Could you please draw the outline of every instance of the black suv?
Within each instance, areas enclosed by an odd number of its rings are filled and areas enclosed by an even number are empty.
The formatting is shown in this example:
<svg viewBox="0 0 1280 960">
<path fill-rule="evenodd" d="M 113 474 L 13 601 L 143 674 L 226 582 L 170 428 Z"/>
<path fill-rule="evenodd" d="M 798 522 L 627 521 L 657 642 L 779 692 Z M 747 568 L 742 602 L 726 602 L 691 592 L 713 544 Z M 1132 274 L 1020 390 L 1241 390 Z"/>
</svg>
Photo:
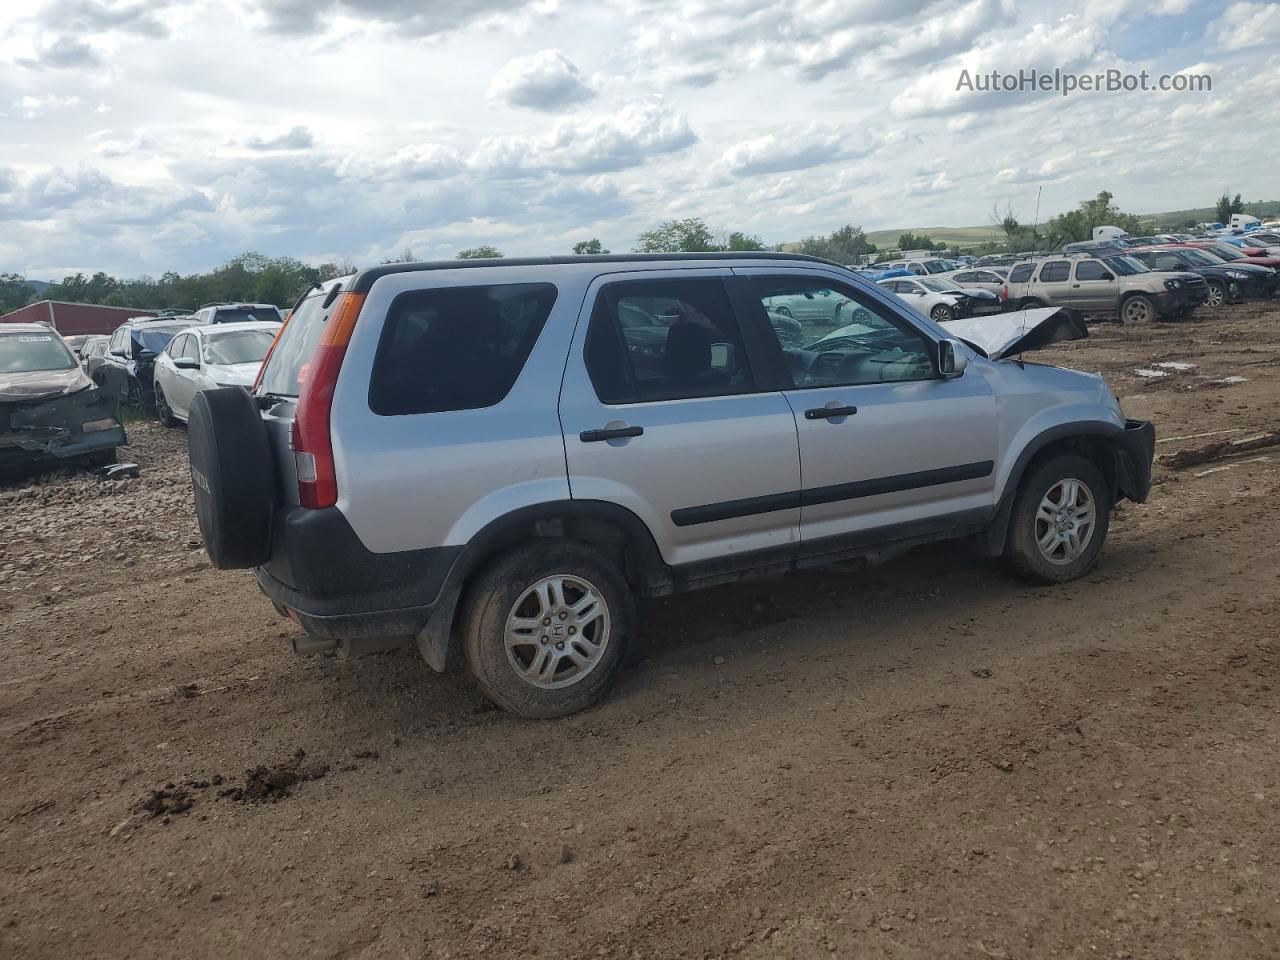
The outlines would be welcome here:
<svg viewBox="0 0 1280 960">
<path fill-rule="evenodd" d="M 93 381 L 100 386 L 114 391 L 122 403 L 135 408 L 154 405 L 154 361 L 178 332 L 197 323 L 196 317 L 138 317 L 125 321 L 111 335 L 106 353 L 100 365 L 92 373 Z"/>
<path fill-rule="evenodd" d="M 1261 299 L 1276 296 L 1278 273 L 1269 267 L 1253 264 L 1226 262 L 1204 251 L 1194 248 L 1163 248 L 1129 250 L 1127 254 L 1156 272 L 1190 272 L 1203 276 L 1208 286 L 1206 306 L 1215 308 L 1249 299 Z"/>
</svg>

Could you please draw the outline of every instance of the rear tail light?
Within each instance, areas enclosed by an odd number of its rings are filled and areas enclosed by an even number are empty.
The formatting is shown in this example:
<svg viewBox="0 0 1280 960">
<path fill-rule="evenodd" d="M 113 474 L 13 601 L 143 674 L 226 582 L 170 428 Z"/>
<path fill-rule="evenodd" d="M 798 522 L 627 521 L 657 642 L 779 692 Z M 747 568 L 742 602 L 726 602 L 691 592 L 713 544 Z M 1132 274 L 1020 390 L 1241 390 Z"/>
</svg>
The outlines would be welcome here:
<svg viewBox="0 0 1280 960">
<path fill-rule="evenodd" d="M 331 406 L 337 379 L 358 315 L 365 299 L 365 294 L 344 293 L 339 298 L 325 325 L 324 331 L 308 366 L 306 379 L 302 386 L 292 427 L 292 437 L 300 505 L 315 509 L 333 506 L 337 500 L 337 482 L 330 431 Z"/>
<path fill-rule="evenodd" d="M 1002 286 L 999 299 L 1003 301 L 1007 300 L 1009 295 L 1009 289 L 1007 284 Z"/>
</svg>

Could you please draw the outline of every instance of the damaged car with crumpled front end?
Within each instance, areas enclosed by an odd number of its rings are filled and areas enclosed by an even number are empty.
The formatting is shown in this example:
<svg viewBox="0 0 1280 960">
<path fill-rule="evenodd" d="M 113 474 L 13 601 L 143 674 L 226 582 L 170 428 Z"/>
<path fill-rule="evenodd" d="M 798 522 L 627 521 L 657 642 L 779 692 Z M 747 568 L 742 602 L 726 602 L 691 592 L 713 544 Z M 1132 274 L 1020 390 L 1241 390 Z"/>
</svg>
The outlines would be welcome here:
<svg viewBox="0 0 1280 960">
<path fill-rule="evenodd" d="M 31 323 L 0 325 L 0 475 L 75 465 L 100 465 L 114 462 L 116 448 L 128 441 L 119 417 L 116 400 L 109 391 L 97 387 L 85 373 L 62 337 L 48 325 Z"/>
</svg>

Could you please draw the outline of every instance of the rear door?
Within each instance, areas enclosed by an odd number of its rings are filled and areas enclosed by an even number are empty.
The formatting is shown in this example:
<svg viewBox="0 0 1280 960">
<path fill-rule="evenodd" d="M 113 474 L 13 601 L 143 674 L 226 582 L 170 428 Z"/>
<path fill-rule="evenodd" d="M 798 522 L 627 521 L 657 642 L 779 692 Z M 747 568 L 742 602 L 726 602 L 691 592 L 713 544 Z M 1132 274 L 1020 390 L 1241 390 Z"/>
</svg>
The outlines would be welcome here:
<svg viewBox="0 0 1280 960">
<path fill-rule="evenodd" d="M 963 376 L 943 380 L 936 371 L 938 328 L 926 328 L 900 310 L 831 271 L 762 267 L 734 269 L 744 279 L 742 297 L 758 306 L 764 297 L 829 290 L 850 303 L 850 308 L 833 324 L 804 323 L 804 345 L 798 348 L 772 343 L 798 430 L 803 480 L 801 535 L 803 552 L 814 557 L 843 548 L 859 538 L 887 540 L 989 519 L 994 500 L 994 467 L 998 432 L 994 395 L 978 364 L 971 364 Z"/>
<path fill-rule="evenodd" d="M 608 501 L 626 507 L 650 529 L 666 562 L 673 565 L 703 564 L 725 568 L 760 564 L 760 550 L 789 556 L 798 542 L 800 473 L 795 422 L 788 403 L 760 367 L 760 330 L 744 330 L 732 306 L 726 283 L 730 270 L 721 268 L 604 275 L 592 282 L 570 352 L 559 405 L 573 499 Z"/>
<path fill-rule="evenodd" d="M 1036 294 L 1048 304 L 1056 306 L 1076 306 L 1078 298 L 1074 296 L 1071 278 L 1071 261 L 1064 259 L 1048 260 L 1040 265 L 1037 275 L 1037 287 Z"/>
</svg>

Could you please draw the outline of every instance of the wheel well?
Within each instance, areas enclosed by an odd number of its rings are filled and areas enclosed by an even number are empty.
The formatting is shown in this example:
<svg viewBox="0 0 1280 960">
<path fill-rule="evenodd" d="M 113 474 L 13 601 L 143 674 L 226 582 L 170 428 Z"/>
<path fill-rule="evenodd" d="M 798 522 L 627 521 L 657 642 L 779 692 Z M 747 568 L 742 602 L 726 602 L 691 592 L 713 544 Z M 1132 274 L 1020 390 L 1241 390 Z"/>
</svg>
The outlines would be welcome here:
<svg viewBox="0 0 1280 960">
<path fill-rule="evenodd" d="M 1019 483 L 1041 464 L 1054 457 L 1063 454 L 1076 454 L 1084 457 L 1094 464 L 1102 474 L 1107 484 L 1107 491 L 1110 502 L 1115 503 L 1117 476 L 1113 444 L 1107 436 L 1099 434 L 1074 434 L 1052 440 L 1032 456 L 1018 479 Z"/>
</svg>

